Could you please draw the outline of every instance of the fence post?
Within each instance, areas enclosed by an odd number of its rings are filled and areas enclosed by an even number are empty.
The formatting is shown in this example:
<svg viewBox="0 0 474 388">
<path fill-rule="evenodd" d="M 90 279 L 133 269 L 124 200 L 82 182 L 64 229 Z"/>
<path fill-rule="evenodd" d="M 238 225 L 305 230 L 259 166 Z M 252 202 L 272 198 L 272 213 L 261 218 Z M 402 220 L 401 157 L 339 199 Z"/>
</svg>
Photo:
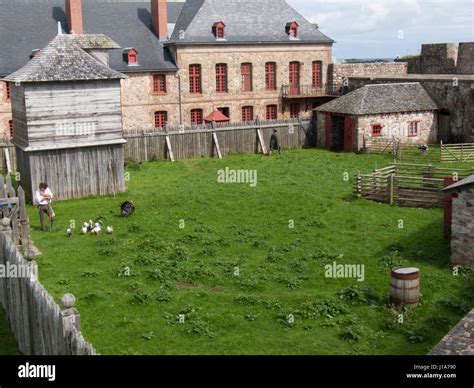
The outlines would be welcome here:
<svg viewBox="0 0 474 388">
<path fill-rule="evenodd" d="M 453 197 L 453 193 L 446 193 L 444 197 L 444 239 L 451 239 L 452 225 L 452 219 Z M 448 187 L 455 183 L 454 179 L 451 177 L 444 177 L 444 188 Z"/>
<path fill-rule="evenodd" d="M 391 173 L 389 177 L 389 203 L 392 207 L 394 204 L 394 190 L 395 174 L 393 173 Z"/>
<path fill-rule="evenodd" d="M 356 185 L 357 183 L 357 194 L 358 198 L 360 198 L 362 197 L 362 193 L 361 180 L 362 182 L 361 174 L 359 171 L 357 174 Z"/>
<path fill-rule="evenodd" d="M 78 311 L 74 306 L 76 301 L 74 295 L 70 294 L 66 294 L 61 298 L 61 302 L 64 308 L 60 313 L 62 321 L 63 327 L 63 336 L 66 337 L 67 332 L 71 327 L 75 327 L 79 333 L 80 331 L 80 315 Z"/>
</svg>

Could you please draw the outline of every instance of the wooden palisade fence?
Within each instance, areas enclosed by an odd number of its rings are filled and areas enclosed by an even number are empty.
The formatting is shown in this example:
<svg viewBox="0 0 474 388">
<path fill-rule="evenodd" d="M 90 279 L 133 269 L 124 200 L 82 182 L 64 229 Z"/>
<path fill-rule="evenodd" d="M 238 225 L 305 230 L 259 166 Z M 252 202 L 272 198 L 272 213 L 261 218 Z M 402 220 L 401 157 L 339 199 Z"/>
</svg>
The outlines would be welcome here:
<svg viewBox="0 0 474 388">
<path fill-rule="evenodd" d="M 29 224 L 26 212 L 24 192 L 20 186 L 16 195 L 11 183 L 11 178 L 7 176 L 6 181 L 0 176 L 0 218 L 0 265 L 3 273 L 0 277 L 0 303 L 5 310 L 10 327 L 21 352 L 26 355 L 92 355 L 96 354 L 92 345 L 85 341 L 80 331 L 80 317 L 74 306 L 74 300 L 72 296 L 63 298 L 63 310 L 59 306 L 41 284 L 38 277 L 38 267 L 35 261 L 29 235 Z"/>
<path fill-rule="evenodd" d="M 171 159 L 169 160 L 214 156 L 220 158 L 225 155 L 241 153 L 254 153 L 258 152 L 267 153 L 269 139 L 274 129 L 278 130 L 281 146 L 285 148 L 311 146 L 312 129 L 310 121 L 293 120 L 285 121 L 240 123 L 212 124 L 190 127 L 168 126 L 165 131 L 153 128 L 130 131 L 123 135 L 127 142 L 125 146 L 125 159 L 142 162 L 143 161 Z"/>
<path fill-rule="evenodd" d="M 456 180 L 460 180 L 474 173 L 474 169 L 450 169 L 433 167 L 432 165 L 424 165 L 400 163 L 395 163 L 387 167 L 375 170 L 370 174 L 357 173 L 354 191 L 358 197 L 392 205 L 429 208 L 436 207 L 443 207 L 443 201 L 444 195 L 441 191 L 444 187 L 444 177 L 451 177 Z"/>
</svg>

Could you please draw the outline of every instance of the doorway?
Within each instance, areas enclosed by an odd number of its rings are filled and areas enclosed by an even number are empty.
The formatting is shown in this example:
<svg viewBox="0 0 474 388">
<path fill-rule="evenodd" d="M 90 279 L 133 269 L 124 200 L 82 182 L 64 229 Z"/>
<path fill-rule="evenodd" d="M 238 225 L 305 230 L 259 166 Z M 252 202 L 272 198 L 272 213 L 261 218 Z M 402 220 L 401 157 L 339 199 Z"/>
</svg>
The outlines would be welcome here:
<svg viewBox="0 0 474 388">
<path fill-rule="evenodd" d="M 331 118 L 331 151 L 339 152 L 344 151 L 345 129 L 344 123 L 345 123 L 345 116 L 334 116 L 334 114 Z"/>
</svg>

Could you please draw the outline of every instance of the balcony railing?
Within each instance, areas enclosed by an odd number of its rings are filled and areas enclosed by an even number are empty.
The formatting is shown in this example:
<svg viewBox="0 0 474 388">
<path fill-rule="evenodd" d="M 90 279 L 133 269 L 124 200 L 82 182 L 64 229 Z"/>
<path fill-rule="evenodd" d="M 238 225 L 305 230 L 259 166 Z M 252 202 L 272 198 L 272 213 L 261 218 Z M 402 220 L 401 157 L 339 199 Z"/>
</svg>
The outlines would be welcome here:
<svg viewBox="0 0 474 388">
<path fill-rule="evenodd" d="M 313 97 L 336 96 L 340 96 L 344 94 L 343 87 L 330 84 L 326 84 L 318 87 L 310 84 L 297 84 L 293 85 L 282 85 L 282 98 L 298 98 Z"/>
</svg>

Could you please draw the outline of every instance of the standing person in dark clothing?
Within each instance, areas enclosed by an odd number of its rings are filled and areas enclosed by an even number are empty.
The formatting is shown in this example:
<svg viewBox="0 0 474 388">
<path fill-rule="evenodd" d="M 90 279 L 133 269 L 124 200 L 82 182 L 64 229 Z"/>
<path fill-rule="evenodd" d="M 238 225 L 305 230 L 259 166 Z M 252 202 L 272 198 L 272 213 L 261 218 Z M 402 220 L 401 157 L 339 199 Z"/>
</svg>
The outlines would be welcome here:
<svg viewBox="0 0 474 388">
<path fill-rule="evenodd" d="M 281 146 L 279 143 L 279 141 L 276 128 L 274 129 L 270 139 L 270 146 L 269 155 L 271 156 L 273 151 L 278 151 L 278 152 L 281 156 Z"/>
</svg>

